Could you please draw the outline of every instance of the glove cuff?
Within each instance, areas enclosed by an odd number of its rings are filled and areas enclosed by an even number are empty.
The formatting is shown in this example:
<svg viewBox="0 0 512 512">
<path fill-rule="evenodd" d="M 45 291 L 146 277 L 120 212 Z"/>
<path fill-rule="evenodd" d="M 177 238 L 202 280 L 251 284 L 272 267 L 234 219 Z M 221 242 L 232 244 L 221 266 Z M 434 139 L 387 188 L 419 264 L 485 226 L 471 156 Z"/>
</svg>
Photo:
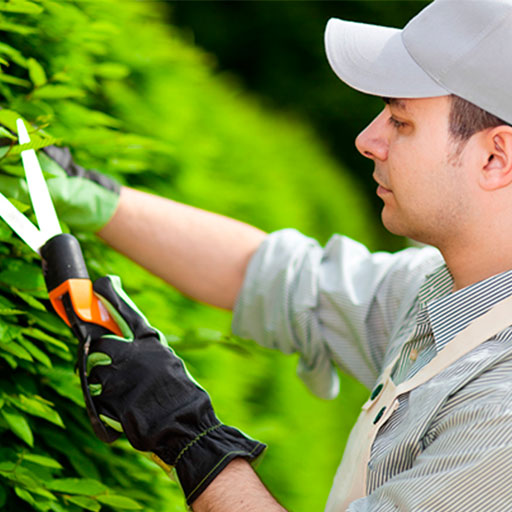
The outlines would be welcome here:
<svg viewBox="0 0 512 512">
<path fill-rule="evenodd" d="M 198 435 L 184 447 L 174 460 L 169 460 L 169 455 L 165 448 L 155 450 L 156 455 L 169 464 L 174 466 L 188 505 L 191 505 L 216 477 L 233 459 L 241 457 L 252 463 L 256 462 L 266 449 L 266 445 L 250 438 L 237 429 L 219 423 L 207 429 Z"/>
</svg>

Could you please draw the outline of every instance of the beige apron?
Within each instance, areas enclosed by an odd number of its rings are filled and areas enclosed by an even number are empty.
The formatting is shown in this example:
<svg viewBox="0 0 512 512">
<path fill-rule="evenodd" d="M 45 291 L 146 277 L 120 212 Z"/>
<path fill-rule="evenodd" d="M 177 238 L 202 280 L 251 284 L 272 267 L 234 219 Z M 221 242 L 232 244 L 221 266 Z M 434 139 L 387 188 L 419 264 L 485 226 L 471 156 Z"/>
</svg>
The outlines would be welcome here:
<svg viewBox="0 0 512 512">
<path fill-rule="evenodd" d="M 367 471 L 372 446 L 378 431 L 398 407 L 398 397 L 425 383 L 485 341 L 512 324 L 512 297 L 508 297 L 495 305 L 492 309 L 465 328 L 429 363 L 422 368 L 410 379 L 396 386 L 391 379 L 391 374 L 399 356 L 384 369 L 379 379 L 379 384 L 374 390 L 371 397 L 363 406 L 359 417 L 350 434 L 342 460 L 336 474 L 326 506 L 325 512 L 344 512 L 352 502 L 366 495 Z"/>
</svg>

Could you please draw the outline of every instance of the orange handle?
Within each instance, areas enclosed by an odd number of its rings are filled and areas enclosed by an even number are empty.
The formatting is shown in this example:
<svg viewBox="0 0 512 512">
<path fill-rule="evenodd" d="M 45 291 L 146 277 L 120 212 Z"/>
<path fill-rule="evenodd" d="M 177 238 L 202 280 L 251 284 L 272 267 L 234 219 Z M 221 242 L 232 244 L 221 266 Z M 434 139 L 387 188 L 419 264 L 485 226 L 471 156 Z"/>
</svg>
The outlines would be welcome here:
<svg viewBox="0 0 512 512">
<path fill-rule="evenodd" d="M 79 278 L 74 279 L 68 279 L 49 292 L 49 298 L 55 310 L 67 325 L 71 327 L 62 299 L 68 293 L 74 310 L 78 317 L 85 322 L 91 323 L 102 326 L 117 335 L 122 336 L 122 333 L 108 311 L 98 298 L 94 295 L 92 283 L 89 279 Z"/>
</svg>

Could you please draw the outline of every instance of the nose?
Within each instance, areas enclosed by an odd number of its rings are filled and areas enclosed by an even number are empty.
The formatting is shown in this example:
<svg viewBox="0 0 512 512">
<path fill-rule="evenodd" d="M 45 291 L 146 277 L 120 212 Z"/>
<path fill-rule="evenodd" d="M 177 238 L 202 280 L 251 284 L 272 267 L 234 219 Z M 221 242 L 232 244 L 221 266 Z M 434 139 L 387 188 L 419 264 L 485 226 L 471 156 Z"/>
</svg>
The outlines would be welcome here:
<svg viewBox="0 0 512 512">
<path fill-rule="evenodd" d="M 388 155 L 388 149 L 389 145 L 388 138 L 387 119 L 388 115 L 385 108 L 357 137 L 355 141 L 356 148 L 364 156 L 373 160 L 386 160 Z"/>
</svg>

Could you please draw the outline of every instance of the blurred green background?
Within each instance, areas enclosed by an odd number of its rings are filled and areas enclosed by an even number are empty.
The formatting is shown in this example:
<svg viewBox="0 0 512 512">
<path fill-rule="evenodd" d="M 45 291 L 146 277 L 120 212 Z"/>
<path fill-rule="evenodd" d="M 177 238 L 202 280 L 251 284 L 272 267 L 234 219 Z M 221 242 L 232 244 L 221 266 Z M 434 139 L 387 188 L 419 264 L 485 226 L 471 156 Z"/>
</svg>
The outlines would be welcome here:
<svg viewBox="0 0 512 512">
<path fill-rule="evenodd" d="M 382 106 L 381 100 L 352 90 L 338 79 L 327 62 L 323 44 L 323 34 L 326 23 L 331 17 L 401 28 L 429 2 L 424 0 L 280 1 L 198 1 L 169 2 L 171 22 L 180 27 L 187 41 L 211 52 L 215 59 L 216 67 L 220 72 L 232 74 L 243 86 L 256 93 L 266 105 L 312 126 L 328 153 L 353 175 L 369 200 L 375 215 L 379 215 L 381 202 L 375 194 L 375 182 L 371 179 L 372 163 L 360 157 L 354 147 L 354 139 L 372 117 Z M 404 244 L 378 225 L 378 236 L 385 248 L 399 248 Z"/>
<path fill-rule="evenodd" d="M 402 247 L 405 241 L 389 237 L 381 228 L 372 185 L 367 180 L 372 168 L 353 149 L 353 138 L 381 107 L 379 100 L 370 99 L 343 86 L 329 69 L 323 54 L 323 28 L 330 15 L 400 26 L 425 3 L 421 2 L 183 2 L 0 0 L 0 125 L 12 130 L 18 114 L 34 125 L 33 139 L 39 148 L 55 142 L 70 146 L 78 163 L 103 171 L 126 184 L 243 220 L 268 231 L 292 226 L 324 243 L 334 231 L 354 237 L 376 250 Z M 178 488 L 157 468 L 121 440 L 108 447 L 95 439 L 85 415 L 77 378 L 73 371 L 76 342 L 50 311 L 37 258 L 1 222 L 0 231 L 0 508 L 7 510 L 116 510 L 185 511 L 185 505 Z M 368 390 L 343 375 L 341 396 L 329 403 L 313 397 L 295 375 L 297 357 L 278 354 L 230 336 L 230 313 L 192 302 L 104 245 L 92 235 L 78 232 L 93 278 L 108 272 L 122 275 L 125 288 L 186 361 L 191 372 L 210 393 L 220 418 L 270 445 L 259 471 L 266 485 L 290 511 L 322 510 L 348 433 Z M 12 176 L 22 175 L 18 149 L 7 130 L 1 130 L 0 173 Z M 30 213 L 29 205 L 17 205 Z"/>
</svg>

